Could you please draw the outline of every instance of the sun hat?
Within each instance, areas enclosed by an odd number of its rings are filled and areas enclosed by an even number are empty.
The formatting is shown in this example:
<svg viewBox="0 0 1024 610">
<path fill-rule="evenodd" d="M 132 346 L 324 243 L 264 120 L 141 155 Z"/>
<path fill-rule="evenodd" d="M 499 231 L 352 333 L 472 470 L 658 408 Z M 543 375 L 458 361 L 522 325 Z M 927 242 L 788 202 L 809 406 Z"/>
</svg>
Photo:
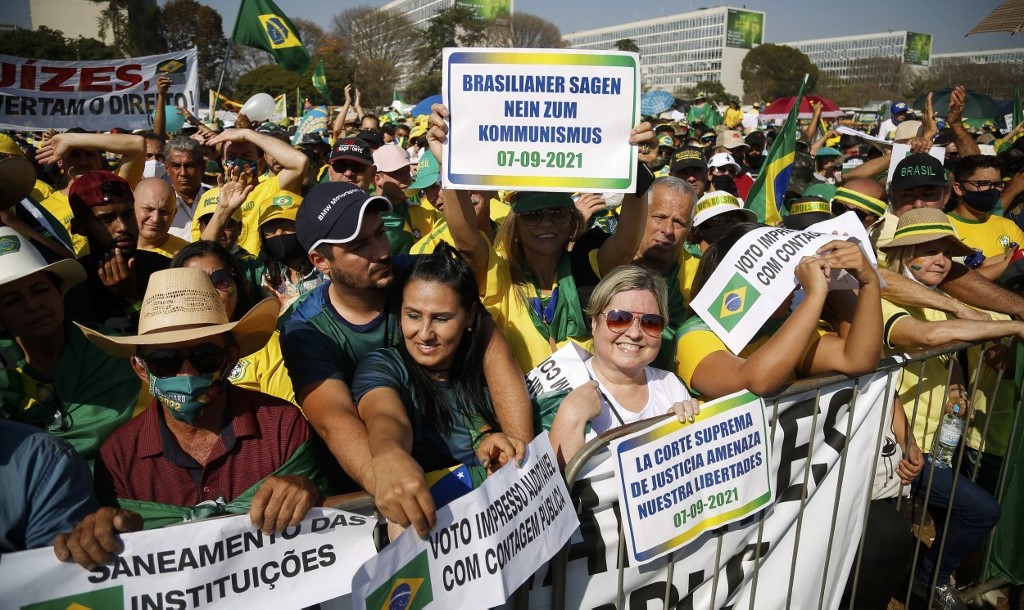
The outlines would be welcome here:
<svg viewBox="0 0 1024 610">
<path fill-rule="evenodd" d="M 974 253 L 974 250 L 962 242 L 958 237 L 946 214 L 940 210 L 931 208 L 916 208 L 908 211 L 901 216 L 892 240 L 878 248 L 888 250 L 898 247 L 920 244 L 946 238 L 954 244 L 953 256 L 967 256 Z"/>
<path fill-rule="evenodd" d="M 744 221 L 757 222 L 757 214 L 751 210 L 743 207 L 743 201 L 725 191 L 712 191 L 707 193 L 698 200 L 695 207 L 695 214 L 693 220 L 693 226 L 698 226 L 710 219 L 721 214 L 732 212 L 740 212 L 745 216 Z"/>
<path fill-rule="evenodd" d="M 886 203 L 878 199 L 863 194 L 846 187 L 838 187 L 832 199 L 833 202 L 839 202 L 845 205 L 851 206 L 878 217 L 882 217 L 886 213 L 887 207 Z"/>
<path fill-rule="evenodd" d="M 893 137 L 893 141 L 907 140 L 919 136 L 922 128 L 922 124 L 920 121 L 912 120 L 906 120 L 899 124 L 896 129 Z"/>
<path fill-rule="evenodd" d="M 34 165 L 25 157 L 24 153 L 12 137 L 6 134 L 0 134 L 0 210 L 15 205 L 31 193 L 36 181 L 36 173 Z"/>
<path fill-rule="evenodd" d="M 408 152 L 400 146 L 389 144 L 381 146 L 373 151 L 373 159 L 378 171 L 387 173 L 399 170 L 412 164 L 412 162 Z"/>
<path fill-rule="evenodd" d="M 173 268 L 155 272 L 151 276 L 140 311 L 138 336 L 112 336 L 103 334 L 77 323 L 76 324 L 89 340 L 112 355 L 122 357 L 134 356 L 139 346 L 167 345 L 211 337 L 225 333 L 231 334 L 240 348 L 240 357 L 252 354 L 265 346 L 276 328 L 279 306 L 277 299 L 270 297 L 257 304 L 236 322 L 229 320 L 219 295 L 205 271 L 195 268 Z"/>
<path fill-rule="evenodd" d="M 53 263 L 48 263 L 32 242 L 9 227 L 0 227 L 0 286 L 41 271 L 53 273 L 60 278 L 60 291 L 65 294 L 70 288 L 86 279 L 86 272 L 80 263 L 72 259 L 66 259 Z"/>
<path fill-rule="evenodd" d="M 354 184 L 343 182 L 320 183 L 308 192 L 296 214 L 296 233 L 300 243 L 306 251 L 310 252 L 323 243 L 344 244 L 356 239 L 361 229 L 363 220 L 368 210 L 391 211 L 392 207 L 388 199 L 380 196 L 370 196 Z"/>
<path fill-rule="evenodd" d="M 545 209 L 555 209 L 568 208 L 574 206 L 573 199 L 569 193 L 553 192 L 520 191 L 513 194 L 511 198 L 510 204 L 512 211 L 518 214 L 523 214 L 537 211 Z"/>
<path fill-rule="evenodd" d="M 724 147 L 729 149 L 733 149 L 738 147 L 747 146 L 747 144 L 743 137 L 738 131 L 730 130 L 725 130 L 718 134 L 715 146 L 718 147 Z"/>
<path fill-rule="evenodd" d="M 418 190 L 428 188 L 440 182 L 440 168 L 436 159 L 431 151 L 424 151 L 419 160 L 417 168 L 417 172 L 413 181 L 409 186 L 407 190 Z"/>
<path fill-rule="evenodd" d="M 288 191 L 282 190 L 273 196 L 270 203 L 260 213 L 258 221 L 258 225 L 262 225 L 271 221 L 281 219 L 295 221 L 297 213 L 302 201 L 302 197 Z"/>
</svg>

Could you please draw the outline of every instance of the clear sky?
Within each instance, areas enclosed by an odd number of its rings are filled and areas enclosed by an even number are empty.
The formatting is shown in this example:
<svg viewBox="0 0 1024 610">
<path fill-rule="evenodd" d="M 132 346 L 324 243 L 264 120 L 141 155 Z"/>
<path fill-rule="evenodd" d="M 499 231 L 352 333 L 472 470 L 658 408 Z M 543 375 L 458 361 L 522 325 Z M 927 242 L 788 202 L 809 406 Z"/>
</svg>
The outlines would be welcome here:
<svg viewBox="0 0 1024 610">
<path fill-rule="evenodd" d="M 766 12 L 765 42 L 783 42 L 824 37 L 876 33 L 888 30 L 906 30 L 932 34 L 934 53 L 1024 47 L 1024 35 L 1011 36 L 1007 33 L 975 35 L 964 38 L 964 34 L 999 5 L 1002 0 L 748 0 L 727 4 Z M 514 10 L 535 14 L 555 23 L 565 33 L 660 17 L 723 4 L 696 0 L 514 0 Z M 306 18 L 329 26 L 331 16 L 353 6 L 367 5 L 382 6 L 385 1 L 357 0 L 274 0 L 286 15 Z M 222 12 L 225 30 L 230 34 L 238 9 L 238 0 L 198 0 Z"/>
</svg>

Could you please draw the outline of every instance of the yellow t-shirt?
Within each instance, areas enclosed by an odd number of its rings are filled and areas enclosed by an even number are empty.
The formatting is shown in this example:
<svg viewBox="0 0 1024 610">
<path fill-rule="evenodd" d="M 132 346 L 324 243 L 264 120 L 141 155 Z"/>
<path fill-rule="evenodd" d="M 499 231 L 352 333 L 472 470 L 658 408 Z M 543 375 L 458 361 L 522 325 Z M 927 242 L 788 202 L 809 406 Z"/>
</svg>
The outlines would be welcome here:
<svg viewBox="0 0 1024 610">
<path fill-rule="evenodd" d="M 73 233 L 71 229 L 72 221 L 74 217 L 67 196 L 59 190 L 52 190 L 47 196 L 36 199 L 40 204 L 65 226 L 72 239 L 72 244 L 76 258 L 81 258 L 89 253 L 88 240 L 84 235 Z M 37 187 L 41 183 L 37 180 Z"/>
<path fill-rule="evenodd" d="M 744 113 L 743 113 L 742 109 L 729 107 L 726 110 L 723 119 L 723 124 L 731 129 L 738 127 L 742 122 Z"/>
<path fill-rule="evenodd" d="M 980 249 L 986 257 L 1001 256 L 1006 252 L 1010 243 L 1017 243 L 1024 249 L 1024 233 L 1013 221 L 1003 217 L 991 215 L 984 221 L 976 221 L 951 213 L 947 215 L 959 238 L 971 248 Z"/>
<path fill-rule="evenodd" d="M 261 213 L 276 194 L 280 191 L 279 179 L 276 175 L 264 179 L 256 186 L 242 206 L 242 228 L 237 242 L 238 246 L 255 256 L 261 251 L 261 237 L 259 231 L 259 218 Z M 204 202 L 213 197 L 219 197 L 219 188 L 214 187 L 204 193 L 196 210 L 205 208 Z M 193 240 L 198 241 L 201 235 L 197 216 L 193 221 Z"/>
<path fill-rule="evenodd" d="M 265 347 L 258 351 L 239 359 L 238 363 L 229 375 L 229 381 L 239 387 L 261 392 L 297 404 L 291 380 L 286 369 L 281 350 L 279 333 L 276 329 Z"/>
<path fill-rule="evenodd" d="M 712 353 L 719 351 L 726 351 L 730 353 L 728 348 L 716 334 L 705 327 L 681 332 L 676 338 L 676 360 L 675 372 L 691 391 L 696 395 L 695 389 L 692 383 L 695 370 L 704 359 Z M 741 358 L 748 358 L 770 339 L 773 333 L 764 333 L 746 345 L 737 356 Z M 819 339 L 828 332 L 819 324 L 804 351 L 804 356 L 816 345 Z M 791 373 L 786 381 L 791 382 L 796 379 L 795 373 Z"/>
<path fill-rule="evenodd" d="M 933 435 L 939 427 L 944 408 L 944 397 L 946 392 L 947 370 L 949 363 L 949 354 L 931 358 L 925 361 L 923 370 L 920 362 L 903 367 L 898 391 L 908 418 L 912 423 L 914 436 L 922 450 L 926 452 L 930 449 Z M 892 344 L 890 338 L 891 331 L 900 318 L 909 317 L 924 321 L 944 321 L 949 319 L 946 313 L 936 310 L 900 306 L 883 299 L 881 303 L 883 316 L 883 342 L 887 355 L 903 353 L 908 351 Z"/>
<path fill-rule="evenodd" d="M 684 303 L 689 304 L 691 300 L 692 284 L 701 259 L 695 256 L 684 248 L 680 252 L 680 263 L 677 273 L 680 291 L 684 299 Z"/>
<path fill-rule="evenodd" d="M 139 249 L 151 251 L 162 255 L 168 258 L 172 258 L 184 247 L 190 243 L 173 234 L 169 234 L 168 239 L 161 247 L 144 247 L 140 242 Z"/>
</svg>

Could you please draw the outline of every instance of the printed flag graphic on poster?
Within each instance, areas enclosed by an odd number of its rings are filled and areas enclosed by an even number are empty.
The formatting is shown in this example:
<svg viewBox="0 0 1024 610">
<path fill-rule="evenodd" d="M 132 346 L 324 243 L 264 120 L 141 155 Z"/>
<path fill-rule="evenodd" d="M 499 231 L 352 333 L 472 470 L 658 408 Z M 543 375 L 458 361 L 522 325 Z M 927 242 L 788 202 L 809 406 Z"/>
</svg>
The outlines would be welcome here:
<svg viewBox="0 0 1024 610">
<path fill-rule="evenodd" d="M 304 74 L 311 61 L 310 54 L 304 46 L 294 25 L 272 0 L 241 0 L 232 38 L 236 43 L 264 50 L 273 55 L 277 64 L 289 71 L 299 74 Z"/>
<path fill-rule="evenodd" d="M 368 595 L 366 602 L 366 607 L 371 609 L 386 608 L 399 608 L 403 610 L 418 610 L 427 606 L 433 599 L 429 568 L 428 551 L 424 550 L 411 561 L 397 571 L 391 579 Z"/>
<path fill-rule="evenodd" d="M 718 316 L 722 326 L 731 331 L 747 311 L 756 303 L 760 296 L 760 292 L 741 275 L 737 272 L 726 284 L 716 302 L 718 303 Z"/>
<path fill-rule="evenodd" d="M 124 604 L 123 586 L 115 586 L 50 600 L 43 602 L 22 606 L 21 610 L 123 610 Z"/>
</svg>

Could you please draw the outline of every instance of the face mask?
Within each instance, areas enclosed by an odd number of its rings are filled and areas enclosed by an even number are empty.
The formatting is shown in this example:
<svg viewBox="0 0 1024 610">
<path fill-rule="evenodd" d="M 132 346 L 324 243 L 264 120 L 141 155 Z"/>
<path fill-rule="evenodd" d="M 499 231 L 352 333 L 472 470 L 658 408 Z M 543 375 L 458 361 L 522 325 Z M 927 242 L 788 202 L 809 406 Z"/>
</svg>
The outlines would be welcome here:
<svg viewBox="0 0 1024 610">
<path fill-rule="evenodd" d="M 268 238 L 264 238 L 264 244 L 271 258 L 279 262 L 283 262 L 297 258 L 302 257 L 304 251 L 298 239 L 296 234 L 285 234 Z"/>
<path fill-rule="evenodd" d="M 715 244 L 735 225 L 729 224 L 722 224 L 724 225 L 713 226 L 709 226 L 705 228 L 701 228 L 701 235 L 704 241 L 708 242 L 710 244 Z"/>
<path fill-rule="evenodd" d="M 146 160 L 143 175 L 144 178 L 150 178 L 154 177 L 159 178 L 163 178 L 166 174 L 166 168 L 165 164 L 155 159 Z"/>
<path fill-rule="evenodd" d="M 166 409 L 175 418 L 191 425 L 195 423 L 219 394 L 223 376 L 222 371 L 206 374 L 199 374 L 190 376 L 156 377 L 147 372 L 150 388 L 150 392 Z"/>
<path fill-rule="evenodd" d="M 962 198 L 971 208 L 979 212 L 988 213 L 993 209 L 1001 196 L 1001 192 L 993 188 L 986 191 L 969 191 L 965 189 L 963 193 Z"/>
<path fill-rule="evenodd" d="M 227 168 L 234 167 L 238 167 L 243 171 L 250 169 L 253 174 L 256 174 L 258 170 L 258 163 L 255 161 L 237 157 L 235 158 L 229 158 L 226 163 Z"/>
<path fill-rule="evenodd" d="M 761 153 L 757 153 L 751 152 L 746 155 L 746 164 L 750 167 L 755 169 L 759 169 L 762 165 L 764 161 L 764 157 Z"/>
<path fill-rule="evenodd" d="M 732 176 L 726 175 L 715 175 L 711 177 L 711 182 L 714 188 L 711 190 L 725 191 L 735 196 L 738 196 L 738 192 L 736 187 L 735 180 Z"/>
</svg>

